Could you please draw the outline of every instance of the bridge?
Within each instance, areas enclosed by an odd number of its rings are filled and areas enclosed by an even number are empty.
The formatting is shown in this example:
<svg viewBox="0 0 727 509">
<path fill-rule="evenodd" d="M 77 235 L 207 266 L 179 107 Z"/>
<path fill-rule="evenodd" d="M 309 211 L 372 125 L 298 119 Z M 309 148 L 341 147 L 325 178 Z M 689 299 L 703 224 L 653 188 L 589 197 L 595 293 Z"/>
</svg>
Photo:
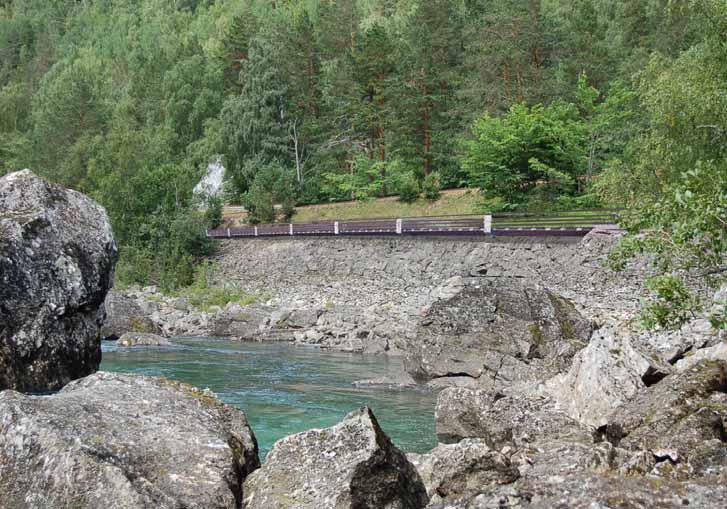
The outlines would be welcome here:
<svg viewBox="0 0 727 509">
<path fill-rule="evenodd" d="M 474 236 L 577 237 L 584 236 L 594 228 L 606 226 L 612 229 L 617 221 L 617 211 L 613 210 L 564 212 L 549 215 L 543 215 L 528 213 L 508 213 L 488 215 L 478 215 L 374 219 L 332 221 L 324 222 L 247 225 L 236 227 L 226 227 L 209 230 L 206 235 L 215 238 L 238 238 L 308 236 L 380 236 L 415 235 L 438 236 Z"/>
</svg>

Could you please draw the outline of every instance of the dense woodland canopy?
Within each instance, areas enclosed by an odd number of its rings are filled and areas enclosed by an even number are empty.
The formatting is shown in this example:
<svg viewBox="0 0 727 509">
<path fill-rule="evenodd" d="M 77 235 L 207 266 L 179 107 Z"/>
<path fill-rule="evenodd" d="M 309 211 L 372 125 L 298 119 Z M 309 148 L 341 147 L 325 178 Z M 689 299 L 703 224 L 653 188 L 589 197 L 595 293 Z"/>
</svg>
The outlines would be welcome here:
<svg viewBox="0 0 727 509">
<path fill-rule="evenodd" d="M 119 275 L 129 281 L 154 281 L 170 288 L 190 281 L 194 261 L 212 248 L 200 232 L 210 219 L 194 213 L 191 191 L 211 159 L 220 153 L 228 169 L 229 199 L 246 204 L 257 220 L 271 220 L 273 202 L 283 203 L 288 214 L 294 204 L 393 194 L 416 197 L 421 188 L 432 198 L 439 187 L 469 186 L 483 189 L 483 210 L 593 206 L 629 207 L 629 226 L 677 232 L 631 242 L 621 253 L 642 249 L 673 254 L 664 260 L 665 271 L 688 266 L 723 275 L 727 197 L 727 0 L 84 0 L 49 2 L 45 0 L 0 0 L 0 173 L 28 167 L 53 180 L 92 195 L 108 208 L 124 255 Z"/>
</svg>

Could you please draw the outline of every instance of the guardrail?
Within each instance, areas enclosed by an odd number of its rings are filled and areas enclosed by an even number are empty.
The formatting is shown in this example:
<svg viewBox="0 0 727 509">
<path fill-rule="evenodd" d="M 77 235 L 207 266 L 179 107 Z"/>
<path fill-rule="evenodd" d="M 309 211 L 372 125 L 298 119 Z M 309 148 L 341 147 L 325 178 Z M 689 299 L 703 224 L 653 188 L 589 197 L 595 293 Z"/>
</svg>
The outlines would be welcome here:
<svg viewBox="0 0 727 509">
<path fill-rule="evenodd" d="M 506 236 L 584 236 L 596 226 L 615 223 L 617 216 L 616 211 L 595 211 L 591 212 L 568 212 L 548 216 L 524 213 L 501 214 L 478 216 L 451 216 L 337 221 L 329 222 L 250 225 L 227 228 L 220 228 L 208 231 L 207 236 L 215 238 L 236 238 L 298 236 L 393 235 L 472 236 L 483 235 Z"/>
</svg>

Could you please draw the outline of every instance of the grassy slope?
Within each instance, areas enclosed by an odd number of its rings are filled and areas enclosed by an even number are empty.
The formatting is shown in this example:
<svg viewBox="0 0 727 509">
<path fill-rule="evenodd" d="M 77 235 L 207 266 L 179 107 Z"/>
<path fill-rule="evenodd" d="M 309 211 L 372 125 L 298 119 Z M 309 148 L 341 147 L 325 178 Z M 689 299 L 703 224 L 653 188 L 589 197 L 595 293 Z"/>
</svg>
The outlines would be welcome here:
<svg viewBox="0 0 727 509">
<path fill-rule="evenodd" d="M 293 223 L 307 223 L 322 221 L 374 218 L 386 218 L 409 217 L 478 214 L 480 198 L 476 191 L 467 189 L 444 190 L 440 199 L 433 202 L 424 199 L 420 199 L 411 204 L 402 203 L 395 197 L 382 198 L 364 202 L 360 201 L 355 201 L 313 205 L 298 207 L 293 218 Z M 224 212 L 225 220 L 239 224 L 240 220 L 244 218 L 244 213 L 237 207 L 227 207 Z"/>
</svg>

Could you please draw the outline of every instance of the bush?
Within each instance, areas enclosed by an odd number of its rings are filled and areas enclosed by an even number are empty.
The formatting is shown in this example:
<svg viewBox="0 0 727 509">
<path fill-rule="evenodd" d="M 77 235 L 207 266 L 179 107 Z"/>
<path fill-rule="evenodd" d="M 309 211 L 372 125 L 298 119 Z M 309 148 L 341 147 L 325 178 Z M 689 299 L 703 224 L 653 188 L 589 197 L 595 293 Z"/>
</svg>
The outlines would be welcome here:
<svg viewBox="0 0 727 509">
<path fill-rule="evenodd" d="M 399 196 L 399 200 L 405 203 L 413 203 L 418 199 L 420 192 L 420 185 L 418 180 L 413 172 L 407 172 L 400 177 L 397 184 L 397 189 Z"/>
<path fill-rule="evenodd" d="M 184 297 L 192 306 L 201 311 L 207 312 L 213 306 L 223 307 L 230 303 L 237 303 L 241 305 L 248 305 L 256 302 L 263 298 L 263 296 L 250 294 L 237 287 L 231 286 L 216 286 L 215 278 L 218 267 L 214 262 L 207 261 L 200 264 L 195 268 L 193 278 L 193 283 L 189 286 L 172 293 L 175 296 Z"/>
<path fill-rule="evenodd" d="M 576 177 L 586 162 L 586 131 L 575 105 L 556 101 L 546 106 L 538 105 L 530 107 L 524 104 L 515 104 L 501 119 L 487 115 L 476 121 L 473 127 L 473 138 L 464 142 L 464 153 L 460 163 L 470 176 L 471 183 L 479 188 L 490 198 L 499 197 L 509 204 L 521 206 L 535 195 L 536 199 L 553 199 L 560 194 L 572 194 L 576 187 Z"/>
<path fill-rule="evenodd" d="M 428 200 L 435 201 L 439 199 L 441 195 L 440 191 L 441 187 L 441 183 L 440 174 L 437 172 L 433 172 L 428 175 L 425 178 L 422 185 L 422 190 L 425 196 Z"/>
<path fill-rule="evenodd" d="M 213 229 L 219 227 L 223 221 L 223 207 L 224 203 L 222 198 L 218 196 L 209 196 L 206 201 L 206 206 L 204 214 L 204 218 L 208 228 Z"/>
<path fill-rule="evenodd" d="M 275 162 L 260 167 L 255 175 L 251 188 L 245 195 L 244 204 L 248 212 L 248 223 L 273 223 L 276 218 L 275 205 L 280 203 L 285 220 L 289 220 L 295 212 L 296 196 L 295 182 L 291 174 Z"/>
<path fill-rule="evenodd" d="M 695 316 L 695 311 L 699 309 L 699 300 L 691 295 L 681 279 L 668 274 L 647 279 L 647 288 L 654 294 L 655 300 L 644 307 L 641 314 L 642 324 L 648 329 L 668 329 L 677 328 Z"/>
</svg>

